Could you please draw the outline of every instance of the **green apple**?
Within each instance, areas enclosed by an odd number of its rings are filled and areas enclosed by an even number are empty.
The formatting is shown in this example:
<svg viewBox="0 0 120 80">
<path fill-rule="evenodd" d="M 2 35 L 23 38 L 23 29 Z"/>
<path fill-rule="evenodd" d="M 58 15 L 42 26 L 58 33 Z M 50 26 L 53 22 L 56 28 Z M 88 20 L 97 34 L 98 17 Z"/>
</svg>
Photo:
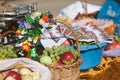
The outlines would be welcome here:
<svg viewBox="0 0 120 80">
<path fill-rule="evenodd" d="M 51 57 L 47 56 L 48 55 L 43 55 L 40 59 L 40 63 L 48 65 L 52 64 L 52 60 Z"/>
</svg>

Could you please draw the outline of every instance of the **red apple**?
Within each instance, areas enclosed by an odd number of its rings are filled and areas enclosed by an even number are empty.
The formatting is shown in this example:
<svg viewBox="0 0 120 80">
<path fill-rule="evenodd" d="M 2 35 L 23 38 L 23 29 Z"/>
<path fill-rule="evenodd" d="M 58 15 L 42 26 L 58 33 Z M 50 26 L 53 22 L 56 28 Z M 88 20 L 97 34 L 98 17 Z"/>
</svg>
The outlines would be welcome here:
<svg viewBox="0 0 120 80">
<path fill-rule="evenodd" d="M 64 46 L 69 46 L 73 45 L 73 40 L 72 39 L 68 39 L 66 40 L 61 44 Z"/>
<path fill-rule="evenodd" d="M 117 40 L 116 40 L 114 40 L 114 42 L 110 44 L 115 45 L 119 43 Z"/>
<path fill-rule="evenodd" d="M 114 46 L 110 44 L 106 46 L 105 45 L 104 50 L 109 50 L 114 48 Z"/>
<path fill-rule="evenodd" d="M 71 45 L 69 41 L 67 40 L 66 40 L 61 44 L 64 46 L 70 46 Z"/>
<path fill-rule="evenodd" d="M 114 42 L 106 46 L 105 46 L 104 50 L 109 50 L 115 48 L 120 48 L 120 44 L 119 41 L 115 40 L 114 41 Z"/>
<path fill-rule="evenodd" d="M 120 43 L 117 43 L 115 46 L 115 48 L 120 48 Z"/>
<path fill-rule="evenodd" d="M 55 65 L 62 65 L 62 64 L 61 60 L 58 60 L 53 63 Z"/>
<path fill-rule="evenodd" d="M 64 52 L 61 56 L 61 61 L 65 64 L 70 64 L 74 62 L 74 55 L 70 52 Z"/>
<path fill-rule="evenodd" d="M 9 71 L 6 76 L 5 80 L 9 80 L 10 77 L 10 79 L 13 78 L 13 80 L 21 80 L 21 77 L 19 73 L 14 71 Z"/>
</svg>

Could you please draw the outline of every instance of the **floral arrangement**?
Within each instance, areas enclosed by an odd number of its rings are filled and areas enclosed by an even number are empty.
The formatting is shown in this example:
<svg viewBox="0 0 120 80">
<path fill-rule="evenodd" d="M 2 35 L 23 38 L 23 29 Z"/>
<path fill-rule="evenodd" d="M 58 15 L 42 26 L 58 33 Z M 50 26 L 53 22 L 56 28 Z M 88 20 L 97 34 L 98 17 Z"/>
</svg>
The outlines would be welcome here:
<svg viewBox="0 0 120 80">
<path fill-rule="evenodd" d="M 17 28 L 16 33 L 18 36 L 18 41 L 16 45 L 16 47 L 21 47 L 23 51 L 24 50 L 28 52 L 30 51 L 32 45 L 33 46 L 37 46 L 39 42 L 39 41 L 43 36 L 43 30 L 42 32 L 43 28 L 45 30 L 49 30 L 53 27 L 51 26 L 54 22 L 54 19 L 52 14 L 48 11 L 43 13 L 39 12 L 36 12 L 30 15 L 30 14 L 25 15 L 25 19 L 23 19 L 19 21 L 18 22 L 19 26 L 18 24 L 18 30 Z"/>
</svg>

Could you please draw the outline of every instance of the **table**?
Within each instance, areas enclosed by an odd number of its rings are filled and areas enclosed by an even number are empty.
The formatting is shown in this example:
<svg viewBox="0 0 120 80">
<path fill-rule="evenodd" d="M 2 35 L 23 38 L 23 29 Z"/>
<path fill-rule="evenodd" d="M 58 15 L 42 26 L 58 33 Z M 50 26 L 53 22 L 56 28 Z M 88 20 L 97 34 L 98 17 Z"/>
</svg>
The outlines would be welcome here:
<svg viewBox="0 0 120 80">
<path fill-rule="evenodd" d="M 94 68 L 86 71 L 81 71 L 80 74 L 80 79 L 83 80 L 120 80 L 120 57 L 113 57 L 115 58 L 108 57 L 104 57 L 102 60 L 101 64 Z"/>
</svg>

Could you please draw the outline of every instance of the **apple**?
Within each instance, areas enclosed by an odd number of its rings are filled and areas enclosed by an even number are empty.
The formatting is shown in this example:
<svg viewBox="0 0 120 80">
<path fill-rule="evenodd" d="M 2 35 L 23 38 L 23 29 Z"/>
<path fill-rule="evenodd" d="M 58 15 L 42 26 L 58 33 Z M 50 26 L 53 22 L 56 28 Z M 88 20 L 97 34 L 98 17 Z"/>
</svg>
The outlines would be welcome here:
<svg viewBox="0 0 120 80">
<path fill-rule="evenodd" d="M 24 67 L 22 68 L 21 68 L 19 72 L 21 76 L 22 75 L 28 75 L 32 73 L 33 72 L 29 69 Z"/>
<path fill-rule="evenodd" d="M 120 48 L 120 42 L 116 40 L 114 40 L 114 42 L 110 44 L 109 44 L 106 46 L 105 46 L 104 50 L 109 50 L 115 48 Z"/>
<path fill-rule="evenodd" d="M 111 43 L 114 45 L 120 43 L 116 40 L 113 41 L 115 42 Z"/>
<path fill-rule="evenodd" d="M 4 79 L 6 80 L 16 80 L 16 79 L 10 76 L 9 76 Z"/>
<path fill-rule="evenodd" d="M 67 40 L 66 40 L 61 44 L 64 46 L 70 46 L 71 45 L 69 41 Z"/>
<path fill-rule="evenodd" d="M 49 65 L 52 64 L 52 60 L 51 57 L 47 56 L 48 55 L 44 55 L 40 58 L 40 62 L 43 64 Z"/>
<path fill-rule="evenodd" d="M 57 60 L 52 63 L 55 65 L 62 65 L 62 64 L 61 60 Z"/>
<path fill-rule="evenodd" d="M 64 46 L 69 46 L 73 45 L 73 40 L 72 39 L 68 39 L 66 40 L 61 44 Z"/>
<path fill-rule="evenodd" d="M 5 80 L 21 80 L 21 77 L 19 73 L 14 71 L 9 71 L 6 76 Z"/>
<path fill-rule="evenodd" d="M 120 43 L 117 43 L 115 46 L 115 48 L 120 48 Z"/>
<path fill-rule="evenodd" d="M 115 47 L 113 45 L 109 44 L 108 45 L 104 47 L 105 52 L 107 50 L 113 49 Z"/>
<path fill-rule="evenodd" d="M 66 64 L 70 64 L 74 62 L 74 55 L 70 52 L 65 52 L 61 55 L 61 59 L 62 63 Z"/>
</svg>

